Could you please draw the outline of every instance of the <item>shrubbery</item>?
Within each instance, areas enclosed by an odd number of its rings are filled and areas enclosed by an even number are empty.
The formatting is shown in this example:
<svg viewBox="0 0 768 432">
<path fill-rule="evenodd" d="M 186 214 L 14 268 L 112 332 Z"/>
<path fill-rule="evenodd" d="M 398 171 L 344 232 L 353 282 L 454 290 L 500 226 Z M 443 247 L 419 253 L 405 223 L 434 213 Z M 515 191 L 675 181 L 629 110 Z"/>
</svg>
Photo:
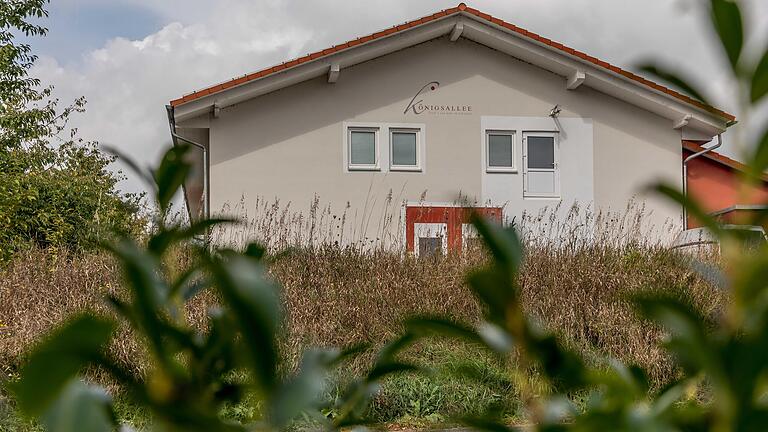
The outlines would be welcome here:
<svg viewBox="0 0 768 432">
<path fill-rule="evenodd" d="M 95 239 L 112 232 L 135 232 L 142 229 L 138 216 L 140 196 L 119 194 L 116 186 L 121 177 L 108 169 L 114 158 L 103 154 L 93 143 L 87 143 L 76 136 L 76 131 L 67 131 L 69 115 L 83 111 L 85 102 L 82 98 L 61 110 L 53 96 L 51 87 L 42 88 L 39 80 L 27 76 L 36 59 L 28 45 L 15 43 L 14 31 L 30 36 L 46 34 L 46 29 L 29 20 L 44 17 L 46 0 L 26 0 L 0 3 L 0 260 L 6 259 L 15 251 L 30 244 L 40 247 L 62 247 L 80 249 L 93 245 Z"/>
<path fill-rule="evenodd" d="M 330 371 L 364 351 L 360 346 L 304 350 L 296 368 L 285 368 L 280 339 L 285 332 L 282 290 L 266 273 L 275 259 L 256 243 L 240 251 L 210 248 L 189 240 L 224 220 L 201 220 L 190 226 L 160 223 L 144 244 L 126 236 L 106 245 L 122 270 L 126 292 L 107 294 L 112 313 L 81 313 L 54 330 L 29 353 L 11 387 L 19 408 L 30 416 L 41 418 L 51 431 L 108 431 L 117 427 L 116 405 L 100 388 L 81 382 L 82 370 L 99 371 L 121 386 L 124 396 L 151 413 L 158 424 L 168 430 L 271 430 L 291 428 L 299 418 L 333 430 L 367 423 L 368 403 L 377 396 L 380 382 L 389 375 L 424 374 L 425 380 L 409 381 L 429 396 L 410 407 L 418 414 L 437 406 L 425 368 L 413 362 L 408 351 L 435 336 L 458 339 L 494 358 L 495 363 L 458 368 L 453 372 L 468 380 L 484 380 L 494 388 L 516 393 L 521 414 L 539 431 L 596 431 L 600 430 L 665 431 L 689 430 L 738 431 L 764 430 L 768 417 L 768 243 L 748 248 L 737 231 L 724 230 L 694 202 L 670 187 L 659 185 L 654 189 L 683 205 L 721 240 L 722 268 L 706 262 L 684 263 L 699 277 L 668 280 L 661 274 L 650 275 L 651 290 L 631 291 L 617 303 L 635 308 L 651 331 L 663 330 L 663 347 L 672 365 L 654 386 L 652 365 L 637 365 L 633 358 L 616 359 L 602 351 L 592 352 L 579 344 L 599 343 L 606 333 L 585 326 L 581 341 L 563 338 L 564 329 L 541 326 L 548 314 L 538 318 L 527 308 L 525 270 L 533 258 L 514 228 L 503 228 L 476 217 L 474 222 L 490 258 L 479 262 L 464 279 L 480 307 L 476 319 L 460 319 L 442 311 L 408 318 L 367 363 L 328 399 L 325 384 Z M 768 92 L 768 52 L 754 65 L 741 57 L 743 38 L 740 8 L 729 0 L 711 0 L 713 23 L 747 101 L 758 103 Z M 183 163 L 184 146 L 169 151 L 150 177 L 158 208 L 164 213 L 190 167 Z M 147 359 L 144 370 L 131 370 L 108 349 L 120 324 L 136 334 Z M 455 415 L 462 422 L 479 430 L 509 431 L 507 412 L 493 404 Z M 219 307 L 207 311 L 200 327 L 189 323 L 184 307 L 203 293 L 214 293 Z M 759 180 L 768 163 L 768 137 L 766 133 L 755 147 L 744 182 Z M 711 298 L 691 295 L 693 281 L 704 279 L 729 298 L 728 308 L 711 307 Z M 631 248 L 620 253 L 614 263 L 641 272 L 649 262 Z M 177 272 L 169 266 L 168 253 L 183 244 L 192 252 L 189 266 Z M 574 294 L 586 305 L 599 293 L 592 288 Z M 659 265 L 679 264 L 672 254 L 657 254 Z M 589 324 L 589 307 L 580 319 L 562 321 L 571 324 Z M 646 69 L 672 79 L 675 75 L 656 67 Z M 404 269 L 419 262 L 398 256 Z M 754 224 L 766 223 L 767 212 L 755 216 Z M 685 84 L 694 96 L 702 93 Z"/>
</svg>

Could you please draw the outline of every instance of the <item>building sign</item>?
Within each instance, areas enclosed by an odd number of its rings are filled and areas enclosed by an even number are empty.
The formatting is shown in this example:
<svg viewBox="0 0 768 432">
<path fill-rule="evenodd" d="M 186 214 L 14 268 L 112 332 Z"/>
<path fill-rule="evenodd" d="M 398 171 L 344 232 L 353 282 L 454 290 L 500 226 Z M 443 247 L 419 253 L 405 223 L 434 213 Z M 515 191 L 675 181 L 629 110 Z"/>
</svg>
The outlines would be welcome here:
<svg viewBox="0 0 768 432">
<path fill-rule="evenodd" d="M 409 111 L 416 115 L 427 114 L 450 115 L 468 115 L 472 114 L 472 106 L 467 104 L 455 104 L 435 103 L 425 102 L 424 99 L 431 93 L 439 89 L 440 83 L 436 81 L 432 81 L 423 86 L 415 95 L 407 105 L 403 113 L 408 115 Z"/>
</svg>

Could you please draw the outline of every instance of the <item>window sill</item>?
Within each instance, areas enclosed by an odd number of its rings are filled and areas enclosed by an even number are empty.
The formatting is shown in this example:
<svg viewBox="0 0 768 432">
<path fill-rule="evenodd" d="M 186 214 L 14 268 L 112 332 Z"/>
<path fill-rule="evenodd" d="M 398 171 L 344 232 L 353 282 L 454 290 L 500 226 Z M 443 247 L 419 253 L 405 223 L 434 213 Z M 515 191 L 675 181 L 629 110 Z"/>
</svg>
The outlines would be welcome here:
<svg viewBox="0 0 768 432">
<path fill-rule="evenodd" d="M 557 195 L 558 196 L 550 195 L 526 195 L 524 194 L 523 198 L 525 199 L 540 200 L 559 201 L 562 199 L 561 196 Z"/>
<path fill-rule="evenodd" d="M 417 166 L 416 167 L 412 166 L 391 166 L 389 171 L 399 172 L 397 171 L 404 172 L 422 172 L 422 168 Z"/>
<path fill-rule="evenodd" d="M 498 173 L 517 174 L 519 169 L 515 168 L 486 168 L 486 172 L 489 173 Z"/>
<path fill-rule="evenodd" d="M 352 172 L 353 171 L 380 171 L 380 167 L 376 166 L 348 166 L 348 171 Z"/>
</svg>

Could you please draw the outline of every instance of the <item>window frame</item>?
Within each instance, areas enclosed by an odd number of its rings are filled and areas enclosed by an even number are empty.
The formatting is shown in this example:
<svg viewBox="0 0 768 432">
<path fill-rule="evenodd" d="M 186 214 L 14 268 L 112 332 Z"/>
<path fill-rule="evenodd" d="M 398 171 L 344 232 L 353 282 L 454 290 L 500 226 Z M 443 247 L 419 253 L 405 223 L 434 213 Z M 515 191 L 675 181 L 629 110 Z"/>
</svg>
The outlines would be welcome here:
<svg viewBox="0 0 768 432">
<path fill-rule="evenodd" d="M 419 126 L 413 125 L 408 126 L 404 125 L 391 125 L 388 127 L 389 155 L 389 171 L 401 171 L 420 172 L 422 171 L 423 135 L 424 128 Z M 393 133 L 414 133 L 416 137 L 415 149 L 416 153 L 416 165 L 397 165 L 393 163 L 394 155 L 394 148 Z"/>
<path fill-rule="evenodd" d="M 492 129 L 485 129 L 485 164 L 486 172 L 491 173 L 517 173 L 518 171 L 517 163 L 516 136 L 517 132 L 514 130 Z M 490 136 L 492 135 L 511 136 L 511 150 L 512 166 L 491 166 L 490 156 Z"/>
<path fill-rule="evenodd" d="M 346 151 L 347 167 L 348 171 L 380 171 L 380 127 L 375 125 L 346 125 Z M 352 132 L 373 132 L 374 136 L 374 164 L 352 164 Z"/>
<path fill-rule="evenodd" d="M 523 198 L 542 198 L 559 199 L 561 195 L 559 156 L 559 135 L 557 132 L 535 131 L 522 131 L 522 146 L 523 184 Z M 528 167 L 528 152 L 527 139 L 532 136 L 535 137 L 549 137 L 553 138 L 553 169 L 548 169 L 534 168 L 532 169 Z M 528 172 L 552 172 L 554 177 L 554 190 L 552 194 L 544 193 L 535 193 L 529 192 Z"/>
<path fill-rule="evenodd" d="M 422 234 L 438 234 L 441 241 L 441 251 L 444 257 L 448 254 L 448 224 L 445 222 L 415 222 L 413 231 L 414 237 L 414 250 L 413 252 L 416 257 L 420 256 L 419 240 L 423 237 L 427 238 L 427 237 Z M 431 236 L 429 238 L 436 238 Z"/>
</svg>

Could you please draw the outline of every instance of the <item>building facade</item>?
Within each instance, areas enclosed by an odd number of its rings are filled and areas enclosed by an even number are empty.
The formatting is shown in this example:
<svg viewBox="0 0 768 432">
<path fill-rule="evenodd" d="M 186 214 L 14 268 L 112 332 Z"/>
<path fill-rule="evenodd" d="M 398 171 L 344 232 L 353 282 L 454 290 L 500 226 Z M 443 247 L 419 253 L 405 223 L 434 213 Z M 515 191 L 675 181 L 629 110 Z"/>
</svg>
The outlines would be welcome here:
<svg viewBox="0 0 768 432">
<path fill-rule="evenodd" d="M 198 178 L 185 190 L 191 214 L 219 214 L 229 203 L 240 202 L 247 208 L 258 198 L 277 199 L 305 208 L 315 199 L 353 215 L 361 237 L 380 237 L 381 224 L 365 222 L 387 212 L 386 206 L 396 206 L 397 224 L 390 224 L 387 233 L 415 252 L 459 247 L 470 233 L 466 226 L 467 207 L 479 207 L 491 217 L 506 221 L 547 208 L 568 208 L 574 204 L 607 211 L 622 211 L 631 200 L 644 201 L 654 223 L 682 222 L 681 208 L 644 191 L 648 185 L 661 181 L 682 188 L 683 141 L 709 142 L 733 123 L 734 117 L 601 61 L 462 5 L 173 100 L 168 110 L 175 139 L 193 142 L 198 148 Z"/>
</svg>

